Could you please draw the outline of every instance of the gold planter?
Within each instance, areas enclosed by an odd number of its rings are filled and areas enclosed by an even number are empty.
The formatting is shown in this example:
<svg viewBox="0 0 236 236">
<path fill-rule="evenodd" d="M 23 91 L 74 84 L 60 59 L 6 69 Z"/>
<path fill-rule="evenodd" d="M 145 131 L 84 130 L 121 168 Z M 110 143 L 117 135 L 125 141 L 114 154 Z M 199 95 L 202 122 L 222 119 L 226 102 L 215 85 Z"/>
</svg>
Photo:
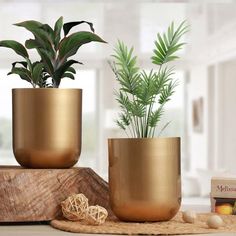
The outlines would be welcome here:
<svg viewBox="0 0 236 236">
<path fill-rule="evenodd" d="M 179 210 L 181 202 L 181 184 L 180 161 L 180 138 L 176 138 L 128 139 L 108 139 L 109 163 L 109 186 L 111 207 L 115 215 L 122 220 L 129 221 L 163 221 L 171 219 Z"/>
<path fill-rule="evenodd" d="M 82 89 L 57 89 L 49 88 L 45 89 L 41 88 L 37 89 L 12 89 L 13 115 L 13 151 L 16 159 L 19 164 L 25 167 L 32 168 L 67 168 L 73 166 L 78 160 L 81 150 L 81 122 L 82 100 Z"/>
</svg>

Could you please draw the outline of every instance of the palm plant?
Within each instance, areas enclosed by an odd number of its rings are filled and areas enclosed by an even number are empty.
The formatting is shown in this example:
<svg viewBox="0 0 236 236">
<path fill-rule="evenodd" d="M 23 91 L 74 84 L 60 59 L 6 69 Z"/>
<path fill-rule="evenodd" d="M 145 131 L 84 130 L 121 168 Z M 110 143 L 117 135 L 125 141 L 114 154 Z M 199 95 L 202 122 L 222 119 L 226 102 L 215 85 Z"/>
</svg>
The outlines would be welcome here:
<svg viewBox="0 0 236 236">
<path fill-rule="evenodd" d="M 156 72 L 152 69 L 149 73 L 142 70 L 137 66 L 137 57 L 133 55 L 133 46 L 130 50 L 123 42 L 119 41 L 114 50 L 116 54 L 112 55 L 114 60 L 109 62 L 111 68 L 115 75 L 120 87 L 118 91 L 115 92 L 117 102 L 118 102 L 121 109 L 121 112 L 116 122 L 119 127 L 124 130 L 129 137 L 140 138 L 145 138 L 154 137 L 157 125 L 163 114 L 164 110 L 164 106 L 171 98 L 174 92 L 177 82 L 173 78 L 175 68 L 163 65 L 178 58 L 176 52 L 180 50 L 185 43 L 180 42 L 184 34 L 188 31 L 188 27 L 184 21 L 175 30 L 174 23 L 169 26 L 167 32 L 162 34 L 158 33 L 155 43 L 154 55 L 151 57 L 152 63 L 160 66 Z M 169 122 L 161 129 L 161 132 L 168 126 Z M 159 107 L 155 107 L 158 103 Z"/>
<path fill-rule="evenodd" d="M 23 27 L 32 33 L 34 37 L 33 39 L 29 39 L 25 41 L 25 46 L 18 42 L 13 40 L 6 40 L 0 41 L 0 47 L 5 47 L 13 49 L 16 53 L 24 58 L 24 61 L 14 62 L 10 74 L 18 74 L 23 79 L 29 82 L 35 87 L 51 87 L 58 88 L 61 82 L 61 79 L 66 77 L 73 79 L 76 72 L 72 65 L 76 63 L 83 64 L 76 60 L 70 59 L 71 56 L 75 55 L 80 47 L 85 44 L 92 42 L 96 42 L 107 43 L 97 35 L 94 32 L 93 24 L 89 22 L 85 21 L 71 22 L 63 24 L 63 17 L 60 17 L 56 22 L 53 29 L 47 24 L 43 24 L 40 22 L 32 20 L 15 24 L 16 26 Z M 80 31 L 67 35 L 73 27 L 85 23 L 89 25 L 91 32 L 87 31 Z M 30 61 L 27 49 L 36 49 L 39 55 L 41 60 L 33 63 Z M 61 37 L 62 28 L 64 32 L 64 37 Z M 48 83 L 48 78 L 51 78 L 52 82 Z"/>
</svg>

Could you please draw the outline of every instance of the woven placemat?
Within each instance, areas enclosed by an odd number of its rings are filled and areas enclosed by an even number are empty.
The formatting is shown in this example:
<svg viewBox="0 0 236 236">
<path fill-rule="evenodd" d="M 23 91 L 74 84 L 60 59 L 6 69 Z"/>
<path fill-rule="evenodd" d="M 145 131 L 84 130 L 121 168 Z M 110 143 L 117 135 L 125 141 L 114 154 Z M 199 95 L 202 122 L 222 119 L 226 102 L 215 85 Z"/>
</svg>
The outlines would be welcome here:
<svg viewBox="0 0 236 236">
<path fill-rule="evenodd" d="M 50 225 L 56 228 L 65 231 L 73 232 L 78 233 L 103 234 L 126 234 L 130 235 L 137 234 L 167 235 L 186 234 L 214 233 L 217 232 L 236 232 L 236 216 L 221 215 L 224 222 L 224 226 L 218 229 L 209 229 L 207 225 L 206 226 L 206 221 L 211 214 L 198 214 L 198 218 L 194 224 L 184 223 L 182 219 L 182 213 L 180 212 L 171 220 L 166 222 L 144 223 L 133 223 L 117 221 L 106 221 L 103 225 L 97 226 L 86 225 L 80 222 L 74 222 L 63 220 L 52 220 Z"/>
</svg>

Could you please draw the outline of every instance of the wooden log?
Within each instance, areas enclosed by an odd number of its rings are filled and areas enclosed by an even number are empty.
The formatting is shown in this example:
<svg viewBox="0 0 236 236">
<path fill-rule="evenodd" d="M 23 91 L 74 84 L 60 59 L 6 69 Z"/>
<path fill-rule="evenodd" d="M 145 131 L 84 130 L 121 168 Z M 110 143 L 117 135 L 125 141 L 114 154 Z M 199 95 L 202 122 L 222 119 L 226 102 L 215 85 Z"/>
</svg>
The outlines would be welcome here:
<svg viewBox="0 0 236 236">
<path fill-rule="evenodd" d="M 114 217 L 109 205 L 108 184 L 101 178 L 90 168 L 53 169 L 27 169 L 19 167 L 0 167 L 0 222 L 12 222 L 49 221 L 56 218 L 60 218 L 62 215 L 60 203 L 73 193 L 82 193 L 86 195 L 89 200 L 89 205 L 100 205 L 104 207 L 108 210 L 110 218 Z"/>
</svg>

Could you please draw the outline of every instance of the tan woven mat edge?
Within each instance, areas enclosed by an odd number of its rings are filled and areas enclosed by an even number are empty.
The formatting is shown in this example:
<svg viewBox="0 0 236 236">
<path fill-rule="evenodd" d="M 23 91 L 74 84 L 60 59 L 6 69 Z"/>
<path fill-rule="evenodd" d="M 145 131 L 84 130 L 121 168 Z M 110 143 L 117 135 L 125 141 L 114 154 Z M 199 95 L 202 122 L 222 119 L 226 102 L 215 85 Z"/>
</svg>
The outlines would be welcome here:
<svg viewBox="0 0 236 236">
<path fill-rule="evenodd" d="M 224 222 L 224 226 L 218 229 L 209 229 L 206 222 L 211 213 L 203 214 L 204 213 L 199 214 L 195 223 L 194 224 L 184 223 L 182 219 L 182 213 L 180 212 L 171 220 L 166 222 L 144 223 L 133 223 L 117 221 L 106 221 L 103 225 L 97 226 L 86 225 L 81 222 L 73 222 L 65 220 L 51 220 L 51 226 L 57 229 L 70 232 L 79 233 L 102 234 L 125 234 L 129 235 L 140 234 L 163 235 L 191 234 L 200 234 L 222 232 L 236 232 L 236 216 L 229 216 L 223 215 L 221 216 Z"/>
</svg>

